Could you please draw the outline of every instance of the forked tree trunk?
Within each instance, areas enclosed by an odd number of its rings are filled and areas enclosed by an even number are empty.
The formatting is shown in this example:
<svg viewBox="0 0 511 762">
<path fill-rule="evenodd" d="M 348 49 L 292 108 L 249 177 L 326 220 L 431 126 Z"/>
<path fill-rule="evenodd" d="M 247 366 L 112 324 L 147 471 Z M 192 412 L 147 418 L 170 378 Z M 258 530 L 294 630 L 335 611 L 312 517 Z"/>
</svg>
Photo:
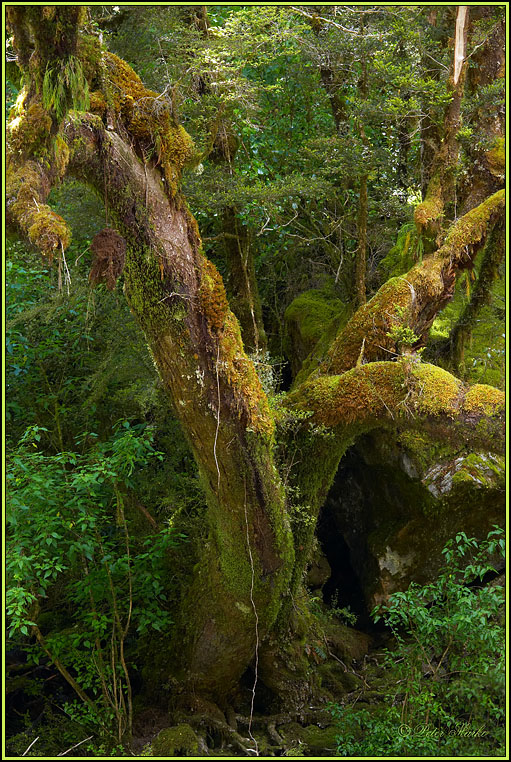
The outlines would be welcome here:
<svg viewBox="0 0 511 762">
<path fill-rule="evenodd" d="M 189 138 L 125 62 L 101 51 L 96 39 L 75 47 L 92 92 L 90 107 L 64 114 L 74 98 L 71 92 L 63 114 L 42 99 L 38 67 L 57 66 L 54 49 L 66 23 L 76 32 L 79 18 L 69 6 L 17 7 L 9 17 L 22 67 L 35 67 L 30 82 L 35 83 L 8 129 L 7 207 L 9 223 L 48 256 L 63 256 L 70 239 L 67 224 L 45 204 L 53 182 L 68 172 L 93 186 L 104 198 L 126 244 L 124 276 L 126 298 L 146 337 L 168 397 L 193 452 L 207 499 L 208 537 L 184 598 L 168 646 L 168 673 L 186 696 L 194 693 L 222 701 L 260 651 L 263 681 L 303 704 L 310 689 L 303 650 L 286 635 L 295 627 L 307 626 L 306 612 L 298 626 L 294 614 L 312 541 L 317 515 L 344 451 L 356 436 L 378 426 L 421 427 L 470 447 L 472 443 L 503 449 L 503 393 L 488 386 L 466 387 L 445 371 L 407 359 L 397 362 L 377 362 L 392 330 L 408 324 L 422 337 L 452 291 L 456 275 L 483 244 L 491 224 L 503 211 L 504 191 L 495 194 L 456 223 L 437 253 L 402 278 L 389 281 L 368 304 L 361 307 L 333 343 L 317 373 L 292 392 L 277 415 L 271 410 L 252 363 L 243 350 L 238 320 L 231 313 L 220 274 L 203 254 L 197 225 L 178 189 L 181 168 L 192 153 Z M 289 477 L 292 499 L 288 497 L 275 458 L 275 420 L 301 422 L 297 436 L 284 443 L 282 473 Z M 275 666 L 301 655 L 301 667 L 280 679 Z M 50 44 L 40 47 L 38 57 L 30 56 L 30 46 L 43 27 Z M 50 120 L 56 138 L 43 138 L 33 125 Z M 69 50 L 59 65 L 77 67 Z M 367 365 L 359 359 L 365 341 Z"/>
</svg>

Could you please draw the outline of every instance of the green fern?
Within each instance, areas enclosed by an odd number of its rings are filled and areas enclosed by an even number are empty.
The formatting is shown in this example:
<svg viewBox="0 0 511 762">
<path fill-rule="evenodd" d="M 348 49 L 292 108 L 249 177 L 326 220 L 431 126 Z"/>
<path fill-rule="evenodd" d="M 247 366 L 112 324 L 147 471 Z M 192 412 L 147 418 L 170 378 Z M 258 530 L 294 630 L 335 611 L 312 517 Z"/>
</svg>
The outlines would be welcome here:
<svg viewBox="0 0 511 762">
<path fill-rule="evenodd" d="M 57 119 L 61 120 L 69 108 L 80 110 L 87 110 L 89 106 L 89 88 L 80 61 L 75 57 L 70 57 L 58 70 L 47 67 L 43 80 L 42 97 L 43 105 L 48 111 L 53 110 Z"/>
</svg>

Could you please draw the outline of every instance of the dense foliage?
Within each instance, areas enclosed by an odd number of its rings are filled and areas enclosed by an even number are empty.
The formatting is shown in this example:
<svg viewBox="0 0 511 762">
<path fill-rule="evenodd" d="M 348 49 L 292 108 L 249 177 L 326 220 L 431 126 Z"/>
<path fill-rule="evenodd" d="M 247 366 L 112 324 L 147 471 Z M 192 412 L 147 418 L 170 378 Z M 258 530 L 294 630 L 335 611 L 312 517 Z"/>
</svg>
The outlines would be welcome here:
<svg viewBox="0 0 511 762">
<path fill-rule="evenodd" d="M 461 532 L 444 548 L 445 566 L 438 579 L 424 587 L 412 582 L 407 591 L 394 593 L 386 604 L 373 613 L 375 623 L 382 618 L 391 629 L 396 639 L 394 648 L 386 652 L 382 661 L 386 674 L 383 704 L 374 712 L 354 706 L 335 706 L 331 709 L 339 725 L 338 750 L 341 756 L 383 755 L 388 756 L 455 756 L 505 753 L 505 704 L 504 587 L 480 584 L 488 572 L 494 571 L 492 564 L 504 557 L 503 531 L 495 528 L 481 544 Z"/>
</svg>

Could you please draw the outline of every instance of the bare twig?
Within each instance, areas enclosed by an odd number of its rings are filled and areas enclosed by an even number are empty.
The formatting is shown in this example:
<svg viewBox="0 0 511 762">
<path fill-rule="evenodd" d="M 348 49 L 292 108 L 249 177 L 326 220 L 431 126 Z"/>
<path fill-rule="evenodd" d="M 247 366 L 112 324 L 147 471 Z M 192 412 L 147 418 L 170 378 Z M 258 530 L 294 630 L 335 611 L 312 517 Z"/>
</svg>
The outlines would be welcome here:
<svg viewBox="0 0 511 762">
<path fill-rule="evenodd" d="M 79 742 L 65 751 L 57 755 L 58 757 L 66 755 L 68 752 L 76 748 L 85 742 L 92 739 L 93 737 L 92 735 L 88 737 Z"/>
<path fill-rule="evenodd" d="M 36 737 L 31 743 L 25 751 L 21 756 L 25 756 L 31 748 L 36 742 L 39 738 L 40 737 Z"/>
</svg>

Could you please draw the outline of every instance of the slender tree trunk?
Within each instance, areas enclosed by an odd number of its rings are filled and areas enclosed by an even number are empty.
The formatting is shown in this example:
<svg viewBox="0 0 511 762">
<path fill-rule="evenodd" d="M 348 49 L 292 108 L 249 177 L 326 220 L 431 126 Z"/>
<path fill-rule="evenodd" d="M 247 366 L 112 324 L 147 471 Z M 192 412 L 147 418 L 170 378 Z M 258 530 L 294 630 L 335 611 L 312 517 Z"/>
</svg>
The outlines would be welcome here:
<svg viewBox="0 0 511 762">
<path fill-rule="evenodd" d="M 266 336 L 263 323 L 262 310 L 256 278 L 252 244 L 248 229 L 238 219 L 237 212 L 234 207 L 228 207 L 223 210 L 222 221 L 224 248 L 228 270 L 227 285 L 227 291 L 230 305 L 240 324 L 244 346 L 247 352 L 264 352 L 266 348 Z"/>
<path fill-rule="evenodd" d="M 445 110 L 441 136 L 433 157 L 424 201 L 416 208 L 414 217 L 417 228 L 423 239 L 425 253 L 430 253 L 438 246 L 441 239 L 442 224 L 444 217 L 453 217 L 455 202 L 455 177 L 459 155 L 459 148 L 457 136 L 461 125 L 461 105 L 468 66 L 466 55 L 469 20 L 469 6 L 457 6 L 454 34 L 454 47 L 448 87 L 451 98 Z"/>
<path fill-rule="evenodd" d="M 367 230 L 368 208 L 367 183 L 368 174 L 363 174 L 360 179 L 357 221 L 357 237 L 358 243 L 355 264 L 355 287 L 356 301 L 357 307 L 366 303 L 366 281 L 367 259 Z"/>
</svg>

